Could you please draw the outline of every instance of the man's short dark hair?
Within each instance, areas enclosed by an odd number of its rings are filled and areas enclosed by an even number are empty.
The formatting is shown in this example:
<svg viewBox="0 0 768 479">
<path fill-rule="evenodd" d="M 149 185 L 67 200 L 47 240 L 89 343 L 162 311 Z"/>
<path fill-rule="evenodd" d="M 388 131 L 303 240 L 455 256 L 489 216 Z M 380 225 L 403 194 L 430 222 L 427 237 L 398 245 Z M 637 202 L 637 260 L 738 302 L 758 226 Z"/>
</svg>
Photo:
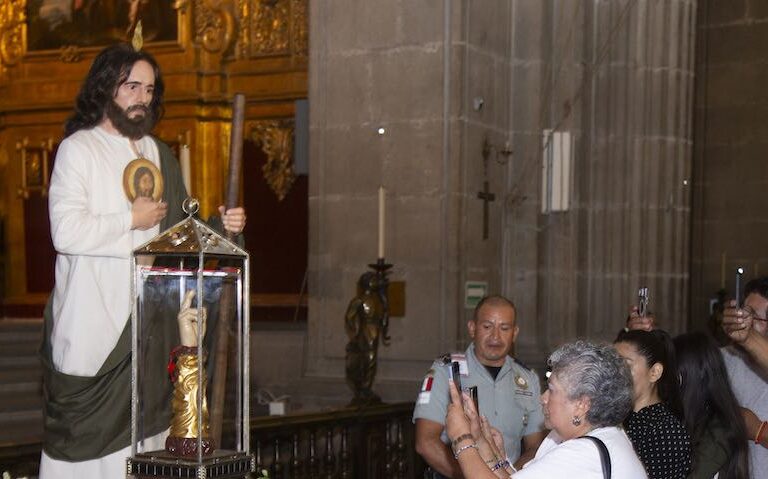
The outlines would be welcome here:
<svg viewBox="0 0 768 479">
<path fill-rule="evenodd" d="M 164 85 L 159 67 L 153 56 L 144 50 L 136 51 L 127 43 L 118 43 L 102 50 L 95 58 L 77 96 L 74 112 L 66 122 L 64 136 L 67 137 L 79 130 L 91 128 L 97 125 L 103 120 L 105 108 L 108 102 L 113 101 L 118 89 L 127 79 L 135 63 L 142 60 L 148 62 L 154 70 L 155 81 L 152 99 L 148 107 L 154 116 L 155 121 L 159 121 L 163 114 L 163 103 Z"/>
<path fill-rule="evenodd" d="M 768 276 L 762 276 L 764 277 L 755 278 L 746 283 L 744 287 L 744 299 L 751 293 L 755 293 L 761 296 L 766 299 L 768 299 Z"/>
<path fill-rule="evenodd" d="M 473 317 L 473 321 L 477 321 L 479 311 L 483 306 L 500 307 L 508 307 L 512 308 L 516 315 L 516 307 L 512 301 L 500 295 L 489 295 L 484 297 L 479 301 L 474 310 Z"/>
</svg>

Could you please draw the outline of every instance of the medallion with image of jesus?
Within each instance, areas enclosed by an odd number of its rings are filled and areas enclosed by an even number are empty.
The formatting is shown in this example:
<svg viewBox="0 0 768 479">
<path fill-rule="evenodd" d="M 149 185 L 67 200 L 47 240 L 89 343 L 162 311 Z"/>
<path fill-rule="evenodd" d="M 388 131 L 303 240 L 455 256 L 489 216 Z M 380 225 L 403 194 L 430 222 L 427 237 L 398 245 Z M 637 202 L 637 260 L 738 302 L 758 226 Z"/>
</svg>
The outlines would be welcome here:
<svg viewBox="0 0 768 479">
<path fill-rule="evenodd" d="M 128 199 L 132 203 L 138 197 L 144 197 L 149 198 L 155 201 L 159 201 L 162 197 L 164 185 L 162 175 L 159 169 L 149 160 L 145 158 L 139 158 L 131 161 L 126 167 L 123 176 L 123 183 L 124 191 Z"/>
</svg>

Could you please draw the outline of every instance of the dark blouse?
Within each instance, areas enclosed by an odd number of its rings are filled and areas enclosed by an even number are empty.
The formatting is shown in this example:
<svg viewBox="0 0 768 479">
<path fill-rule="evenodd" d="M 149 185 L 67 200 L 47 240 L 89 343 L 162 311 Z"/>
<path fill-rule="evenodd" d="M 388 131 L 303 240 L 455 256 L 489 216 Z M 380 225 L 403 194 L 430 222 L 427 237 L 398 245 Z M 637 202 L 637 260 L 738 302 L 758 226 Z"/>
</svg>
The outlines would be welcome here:
<svg viewBox="0 0 768 479">
<path fill-rule="evenodd" d="M 626 432 L 629 437 L 638 456 L 646 469 L 649 479 L 682 479 L 686 478 L 691 468 L 692 458 L 692 449 L 690 437 L 682 423 L 668 408 L 664 402 L 645 407 L 637 412 L 631 412 L 624 423 Z"/>
</svg>

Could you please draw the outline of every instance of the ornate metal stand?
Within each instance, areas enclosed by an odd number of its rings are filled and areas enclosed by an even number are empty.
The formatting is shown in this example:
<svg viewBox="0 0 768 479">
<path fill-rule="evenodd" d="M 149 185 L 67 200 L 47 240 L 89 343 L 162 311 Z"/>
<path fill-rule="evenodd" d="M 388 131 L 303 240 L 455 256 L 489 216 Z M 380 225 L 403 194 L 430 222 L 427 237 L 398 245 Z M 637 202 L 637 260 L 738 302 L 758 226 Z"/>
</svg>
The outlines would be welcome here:
<svg viewBox="0 0 768 479">
<path fill-rule="evenodd" d="M 384 258 L 379 258 L 377 262 L 368 265 L 373 271 L 364 272 L 358 280 L 358 293 L 350 302 L 345 317 L 345 329 L 349 338 L 346 350 L 346 380 L 355 395 L 349 405 L 357 407 L 381 403 L 381 399 L 372 391 L 377 367 L 377 357 L 379 337 L 385 346 L 389 345 L 390 338 L 388 334 L 389 316 L 388 286 L 389 282 L 387 276 L 392 265 L 385 262 Z"/>
<path fill-rule="evenodd" d="M 256 472 L 255 457 L 251 454 L 245 454 L 241 452 L 218 450 L 200 463 L 192 459 L 186 460 L 172 455 L 164 451 L 156 451 L 151 453 L 141 454 L 128 459 L 127 468 L 128 476 L 134 478 L 151 478 L 174 479 L 192 478 L 197 479 L 223 478 L 231 479 L 249 477 Z"/>
</svg>

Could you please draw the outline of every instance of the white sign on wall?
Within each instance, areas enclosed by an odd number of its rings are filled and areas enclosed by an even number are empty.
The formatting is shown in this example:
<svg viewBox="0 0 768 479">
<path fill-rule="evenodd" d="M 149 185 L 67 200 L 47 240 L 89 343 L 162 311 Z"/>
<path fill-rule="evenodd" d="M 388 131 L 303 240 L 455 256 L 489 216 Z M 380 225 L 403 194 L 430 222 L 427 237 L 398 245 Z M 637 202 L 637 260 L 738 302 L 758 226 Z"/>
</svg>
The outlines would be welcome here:
<svg viewBox="0 0 768 479">
<path fill-rule="evenodd" d="M 567 131 L 555 131 L 547 129 L 543 131 L 542 183 L 541 194 L 541 213 L 568 211 L 570 207 L 571 165 L 572 161 L 572 146 L 571 133 Z"/>
</svg>

